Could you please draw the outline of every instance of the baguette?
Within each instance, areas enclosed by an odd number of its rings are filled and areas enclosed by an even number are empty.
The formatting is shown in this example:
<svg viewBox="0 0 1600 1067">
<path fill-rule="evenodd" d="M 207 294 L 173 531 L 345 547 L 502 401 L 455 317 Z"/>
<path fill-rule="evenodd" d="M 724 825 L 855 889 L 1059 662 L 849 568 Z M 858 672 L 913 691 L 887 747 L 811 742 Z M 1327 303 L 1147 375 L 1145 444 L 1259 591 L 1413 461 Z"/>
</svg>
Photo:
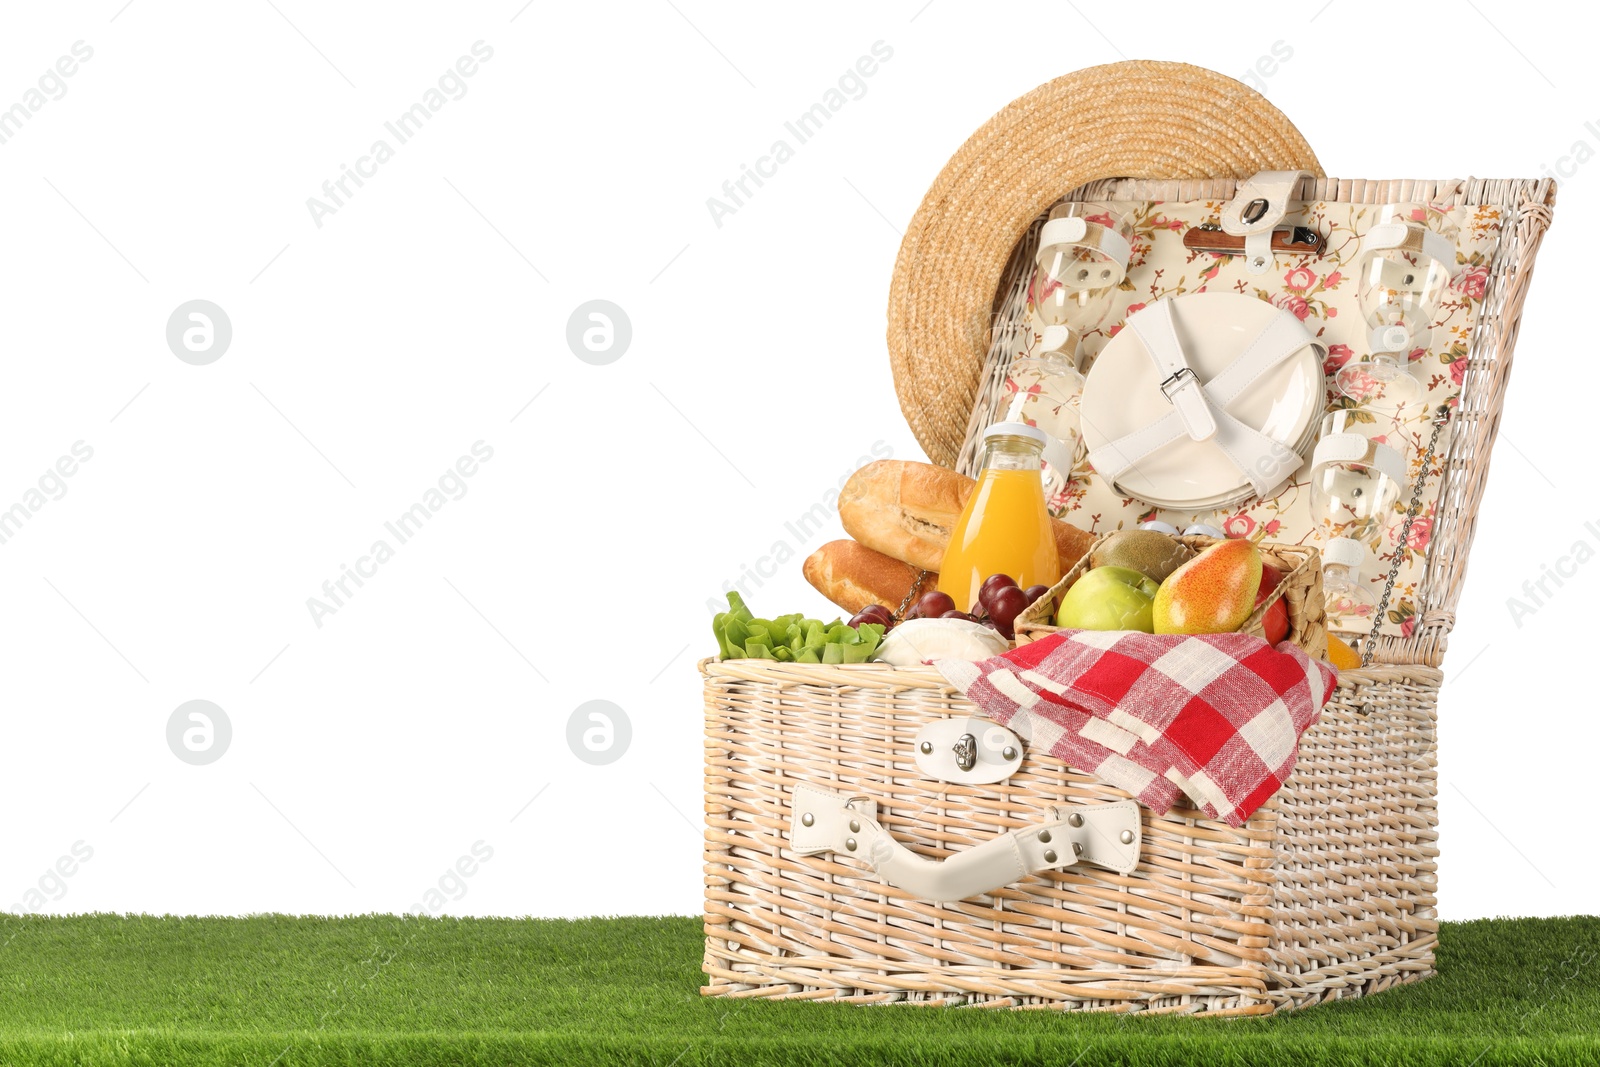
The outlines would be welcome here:
<svg viewBox="0 0 1600 1067">
<path fill-rule="evenodd" d="M 806 559 L 803 569 L 806 579 L 834 604 L 854 615 L 870 604 L 880 604 L 896 612 L 917 584 L 919 569 L 850 540 L 835 540 L 824 545 Z M 933 590 L 936 586 L 937 574 L 930 574 L 923 578 L 918 592 Z"/>
<path fill-rule="evenodd" d="M 839 498 L 839 516 L 846 532 L 862 545 L 922 570 L 936 571 L 941 564 L 950 533 L 976 484 L 974 480 L 942 467 L 913 461 L 879 460 L 859 469 L 847 482 Z M 1061 520 L 1051 520 L 1063 574 L 1086 553 L 1095 536 Z"/>
</svg>

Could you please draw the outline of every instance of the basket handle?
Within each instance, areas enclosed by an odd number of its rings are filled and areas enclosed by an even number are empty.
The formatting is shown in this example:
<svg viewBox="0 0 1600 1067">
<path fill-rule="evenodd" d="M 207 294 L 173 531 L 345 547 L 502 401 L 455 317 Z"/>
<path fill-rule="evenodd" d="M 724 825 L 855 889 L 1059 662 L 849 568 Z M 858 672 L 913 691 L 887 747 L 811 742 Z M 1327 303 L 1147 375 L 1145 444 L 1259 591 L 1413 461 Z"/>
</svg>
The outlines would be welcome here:
<svg viewBox="0 0 1600 1067">
<path fill-rule="evenodd" d="M 1035 872 L 1067 868 L 1075 864 L 1090 864 L 1128 875 L 1137 866 L 1141 842 L 1139 807 L 1133 800 L 1092 806 L 1064 805 L 1047 808 L 1044 821 L 1000 835 L 943 861 L 921 857 L 894 839 L 877 821 L 877 803 L 865 796 L 849 796 L 807 785 L 794 787 L 790 837 L 791 850 L 802 856 L 839 851 L 863 861 L 887 883 L 933 903 L 955 901 L 994 891 Z"/>
</svg>

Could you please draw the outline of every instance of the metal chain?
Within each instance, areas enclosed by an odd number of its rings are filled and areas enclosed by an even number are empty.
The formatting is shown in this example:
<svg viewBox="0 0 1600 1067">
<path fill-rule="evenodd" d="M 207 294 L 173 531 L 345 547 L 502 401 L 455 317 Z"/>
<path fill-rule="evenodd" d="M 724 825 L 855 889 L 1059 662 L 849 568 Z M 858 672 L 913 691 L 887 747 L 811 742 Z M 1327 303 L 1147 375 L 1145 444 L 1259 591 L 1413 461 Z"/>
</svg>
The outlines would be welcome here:
<svg viewBox="0 0 1600 1067">
<path fill-rule="evenodd" d="M 893 615 L 897 621 L 903 621 L 908 610 L 914 599 L 918 597 L 923 583 L 931 573 L 925 570 L 919 570 L 918 574 L 911 587 Z"/>
<path fill-rule="evenodd" d="M 1402 562 L 1411 529 L 1420 511 L 1422 494 L 1441 433 L 1450 416 L 1449 405 L 1440 405 L 1435 415 L 1432 433 L 1423 456 L 1420 470 L 1416 480 L 1390 570 L 1387 576 L 1373 623 L 1361 654 L 1361 666 L 1365 668 L 1370 665 Z"/>
</svg>

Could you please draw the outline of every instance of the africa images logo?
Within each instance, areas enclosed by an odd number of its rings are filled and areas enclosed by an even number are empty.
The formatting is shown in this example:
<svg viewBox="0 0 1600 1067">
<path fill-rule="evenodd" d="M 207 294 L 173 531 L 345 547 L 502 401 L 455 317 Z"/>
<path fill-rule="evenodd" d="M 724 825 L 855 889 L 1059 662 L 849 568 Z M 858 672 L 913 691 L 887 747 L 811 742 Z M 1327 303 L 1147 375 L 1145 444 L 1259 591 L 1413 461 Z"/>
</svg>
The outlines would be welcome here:
<svg viewBox="0 0 1600 1067">
<path fill-rule="evenodd" d="M 322 586 L 323 599 L 313 595 L 306 600 L 306 607 L 317 630 L 323 627 L 325 617 L 336 614 L 372 578 L 379 574 L 379 567 L 394 558 L 397 548 L 412 540 L 449 502 L 461 500 L 470 491 L 468 482 L 494 455 L 494 448 L 479 439 L 470 448 L 471 455 L 461 455 L 422 495 L 420 501 L 412 504 L 394 519 L 384 523 L 384 530 L 394 539 L 394 544 L 382 537 L 373 541 L 366 553 L 356 558 L 354 565 L 340 563 L 341 574 L 336 578 L 325 580 Z"/>
<path fill-rule="evenodd" d="M 847 68 L 817 102 L 783 126 L 787 137 L 775 138 L 766 153 L 756 158 L 754 166 L 742 164 L 740 176 L 722 183 L 722 197 L 707 197 L 706 205 L 715 226 L 722 229 L 725 217 L 736 213 L 768 179 L 776 177 L 779 167 L 795 157 L 797 147 L 803 145 L 820 133 L 824 126 L 852 100 L 859 102 L 868 92 L 867 80 L 894 56 L 894 49 L 881 39 L 871 44 L 870 55 L 861 55 L 851 68 Z"/>
<path fill-rule="evenodd" d="M 321 230 L 325 216 L 336 214 L 365 182 L 378 174 L 378 168 L 394 158 L 397 147 L 408 143 L 449 101 L 462 99 L 468 92 L 467 80 L 479 72 L 480 65 L 493 59 L 494 49 L 479 39 L 470 47 L 471 55 L 462 55 L 422 95 L 421 99 L 399 114 L 394 120 L 385 122 L 384 127 L 395 143 L 380 137 L 370 145 L 367 153 L 356 158 L 354 167 L 341 163 L 341 173 L 337 178 L 326 180 L 322 186 L 323 198 L 307 197 L 306 205 L 315 226 Z"/>
</svg>

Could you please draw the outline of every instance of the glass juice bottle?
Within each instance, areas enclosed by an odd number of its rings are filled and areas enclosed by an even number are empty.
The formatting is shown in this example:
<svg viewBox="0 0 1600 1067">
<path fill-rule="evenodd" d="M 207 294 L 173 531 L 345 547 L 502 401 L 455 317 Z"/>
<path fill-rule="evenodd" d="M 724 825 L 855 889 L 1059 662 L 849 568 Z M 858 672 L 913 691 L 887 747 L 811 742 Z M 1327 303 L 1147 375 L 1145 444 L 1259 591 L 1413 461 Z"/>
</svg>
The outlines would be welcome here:
<svg viewBox="0 0 1600 1067">
<path fill-rule="evenodd" d="M 1022 423 L 1002 422 L 990 426 L 984 436 L 984 453 L 976 485 L 953 529 L 940 569 L 938 590 L 949 595 L 962 611 L 977 603 L 981 584 L 993 574 L 1009 574 L 1022 589 L 1035 584 L 1053 585 L 1061 576 L 1054 532 L 1045 502 L 1041 474 L 1041 454 L 1048 438 L 1040 430 Z"/>
</svg>

